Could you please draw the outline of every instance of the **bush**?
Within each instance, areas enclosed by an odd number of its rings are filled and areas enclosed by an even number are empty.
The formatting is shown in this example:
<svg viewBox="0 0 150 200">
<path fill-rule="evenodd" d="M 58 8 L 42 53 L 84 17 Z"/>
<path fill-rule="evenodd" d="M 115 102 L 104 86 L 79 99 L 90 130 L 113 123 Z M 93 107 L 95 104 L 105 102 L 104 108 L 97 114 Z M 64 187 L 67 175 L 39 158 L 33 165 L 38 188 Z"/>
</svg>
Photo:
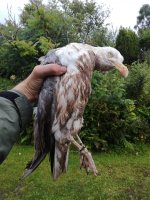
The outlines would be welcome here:
<svg viewBox="0 0 150 200">
<path fill-rule="evenodd" d="M 146 51 L 144 54 L 144 58 L 148 65 L 149 67 L 150 65 L 150 50 Z"/>
<path fill-rule="evenodd" d="M 137 34 L 133 31 L 129 29 L 121 28 L 119 31 L 119 32 L 116 39 L 116 47 L 121 53 L 123 55 L 125 60 L 123 61 L 127 64 L 131 64 L 135 61 L 137 61 L 139 52 L 139 40 Z"/>
<path fill-rule="evenodd" d="M 3 78 L 0 78 L 0 91 L 8 90 L 12 88 L 13 88 L 13 87 L 15 84 L 15 80 L 13 80 L 10 78 L 14 78 L 12 77 L 9 78 L 11 79 L 7 79 Z"/>
<path fill-rule="evenodd" d="M 85 143 L 91 148 L 95 150 L 106 150 L 109 148 L 116 146 L 120 147 L 124 147 L 128 150 L 132 151 L 134 147 L 133 143 L 137 143 L 141 142 L 146 143 L 150 143 L 150 70 L 149 66 L 145 63 L 140 64 L 135 62 L 129 69 L 129 76 L 125 79 L 120 77 L 117 71 L 114 71 L 103 74 L 96 71 L 93 76 L 92 83 L 92 95 L 90 96 L 88 104 L 84 113 L 84 126 L 81 131 L 81 136 Z M 32 122 L 23 133 L 21 137 L 18 142 L 24 144 L 28 144 L 32 143 L 33 139 L 32 135 L 33 131 Z M 5 79 L 0 78 L 0 90 L 7 90 L 12 88 L 16 84 L 16 80 L 13 80 L 15 76 L 11 76 L 11 80 Z"/>
<path fill-rule="evenodd" d="M 149 93 L 150 89 L 150 80 L 149 78 L 150 70 L 146 64 L 132 64 L 129 77 L 126 79 L 120 78 L 116 72 L 110 72 L 103 75 L 97 72 L 94 73 L 92 84 L 93 90 L 92 94 L 90 98 L 84 114 L 84 126 L 82 130 L 82 137 L 85 142 L 92 148 L 96 150 L 104 150 L 108 148 L 108 146 L 117 145 L 132 149 L 132 143 L 139 141 L 149 142 L 150 138 L 150 124 L 149 126 L 150 118 L 150 105 L 150 97 Z"/>
</svg>

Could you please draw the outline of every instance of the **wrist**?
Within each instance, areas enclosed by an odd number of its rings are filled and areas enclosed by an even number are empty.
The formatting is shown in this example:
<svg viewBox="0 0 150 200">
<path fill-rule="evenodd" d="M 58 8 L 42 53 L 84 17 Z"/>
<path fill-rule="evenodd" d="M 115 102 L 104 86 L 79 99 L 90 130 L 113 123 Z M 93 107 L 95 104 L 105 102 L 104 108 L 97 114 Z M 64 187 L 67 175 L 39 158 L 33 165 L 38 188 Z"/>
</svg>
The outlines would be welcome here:
<svg viewBox="0 0 150 200">
<path fill-rule="evenodd" d="M 23 81 L 13 88 L 15 90 L 26 96 L 26 97 L 28 100 L 28 101 L 32 103 L 36 101 L 37 97 L 37 93 L 34 88 L 32 81 L 32 80 L 31 76 L 30 78 L 31 74 L 28 78 Z"/>
<path fill-rule="evenodd" d="M 33 101 L 33 98 L 30 93 L 29 93 L 25 83 L 23 82 L 21 82 L 21 83 L 14 87 L 13 90 L 15 90 L 24 95 L 24 97 L 25 95 L 27 99 L 31 102 Z"/>
</svg>

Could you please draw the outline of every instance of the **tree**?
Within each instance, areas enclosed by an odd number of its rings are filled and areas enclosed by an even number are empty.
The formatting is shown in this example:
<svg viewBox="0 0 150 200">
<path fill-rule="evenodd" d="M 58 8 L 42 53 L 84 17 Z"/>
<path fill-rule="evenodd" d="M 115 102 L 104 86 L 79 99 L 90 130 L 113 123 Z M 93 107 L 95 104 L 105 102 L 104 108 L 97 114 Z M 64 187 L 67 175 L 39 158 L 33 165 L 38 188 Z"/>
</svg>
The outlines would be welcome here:
<svg viewBox="0 0 150 200">
<path fill-rule="evenodd" d="M 54 43 L 59 43 L 60 47 L 70 42 L 80 42 L 89 43 L 92 41 L 95 31 L 103 33 L 105 29 L 105 34 L 102 35 L 106 35 L 108 30 L 104 28 L 104 20 L 108 17 L 109 11 L 107 10 L 104 11 L 102 6 L 98 6 L 94 1 L 88 1 L 84 2 L 80 0 L 76 1 L 62 0 L 50 0 L 48 5 L 44 5 L 38 1 L 34 0 L 29 2 L 31 3 L 26 5 L 21 15 L 21 20 L 22 24 L 26 30 L 25 35 L 31 34 L 34 38 L 32 40 L 36 40 L 37 37 L 43 36 L 47 38 L 51 38 Z"/>
<path fill-rule="evenodd" d="M 149 4 L 145 4 L 140 8 L 139 15 L 137 18 L 137 25 L 134 27 L 139 30 L 139 31 L 145 29 L 150 28 L 150 6 Z"/>
<path fill-rule="evenodd" d="M 115 31 L 113 29 L 111 30 L 106 27 L 101 27 L 101 28 L 93 30 L 93 32 L 92 32 L 90 40 L 88 40 L 88 43 L 95 46 L 109 46 L 113 47 L 115 46 L 116 36 L 117 35 Z"/>
<path fill-rule="evenodd" d="M 88 0 L 84 2 L 80 0 L 75 1 L 67 0 L 49 0 L 49 4 L 45 5 L 42 0 L 30 0 L 28 4 L 26 4 L 20 16 L 20 24 L 16 24 L 16 22 L 11 19 L 6 21 L 4 25 L 0 27 L 1 38 L 0 39 L 1 46 L 0 47 L 0 52 L 2 52 L 0 56 L 1 60 L 3 60 L 3 64 L 0 62 L 0 71 L 1 75 L 9 77 L 12 73 L 22 78 L 27 75 L 38 60 L 38 58 L 47 53 L 50 49 L 65 45 L 71 42 L 83 42 L 91 44 L 103 46 L 108 44 L 109 39 L 108 29 L 104 26 L 104 22 L 109 12 L 108 10 L 104 11 L 102 6 L 99 6 L 93 1 Z"/>
<path fill-rule="evenodd" d="M 150 64 L 150 5 L 148 4 L 143 5 L 140 9 L 139 14 L 139 16 L 137 18 L 137 25 L 134 27 L 138 30 L 139 40 L 140 55 L 140 59 L 143 61 L 147 61 L 148 64 Z"/>
<path fill-rule="evenodd" d="M 139 50 L 138 45 L 138 37 L 135 32 L 129 29 L 121 28 L 119 31 L 119 32 L 116 39 L 116 47 L 121 53 L 124 57 L 125 61 L 123 61 L 127 64 L 130 64 L 138 59 L 138 54 Z"/>
<path fill-rule="evenodd" d="M 75 0 L 71 2 L 70 1 L 68 12 L 67 10 L 68 15 L 73 17 L 73 28 L 74 28 L 76 33 L 77 33 L 76 37 L 78 37 L 78 40 L 79 42 L 90 43 L 93 38 L 93 33 L 97 31 L 102 33 L 104 29 L 104 22 L 106 18 L 107 18 L 109 14 L 109 10 L 103 10 L 103 6 L 99 6 L 93 1 L 86 1 L 84 2 L 79 0 L 75 1 Z"/>
<path fill-rule="evenodd" d="M 150 28 L 148 29 L 149 28 L 146 29 L 141 31 L 141 33 L 139 35 L 139 41 L 140 49 L 144 50 L 142 51 L 146 51 L 150 50 Z"/>
<path fill-rule="evenodd" d="M 69 26 L 71 26 L 69 19 L 70 18 L 65 18 L 63 12 L 58 9 L 51 8 L 46 6 L 38 1 L 38 4 L 36 1 L 32 1 L 32 3 L 26 5 L 20 17 L 21 17 L 21 22 L 24 28 L 23 33 L 23 37 L 28 40 L 28 39 L 33 41 L 34 43 L 38 41 L 40 37 L 44 37 L 46 38 L 55 44 L 60 43 L 64 45 L 68 42 L 67 39 L 67 30 L 69 30 Z"/>
<path fill-rule="evenodd" d="M 141 30 L 139 34 L 139 41 L 140 53 L 140 57 L 142 61 L 146 61 L 150 66 L 150 28 L 146 28 L 148 29 Z"/>
</svg>

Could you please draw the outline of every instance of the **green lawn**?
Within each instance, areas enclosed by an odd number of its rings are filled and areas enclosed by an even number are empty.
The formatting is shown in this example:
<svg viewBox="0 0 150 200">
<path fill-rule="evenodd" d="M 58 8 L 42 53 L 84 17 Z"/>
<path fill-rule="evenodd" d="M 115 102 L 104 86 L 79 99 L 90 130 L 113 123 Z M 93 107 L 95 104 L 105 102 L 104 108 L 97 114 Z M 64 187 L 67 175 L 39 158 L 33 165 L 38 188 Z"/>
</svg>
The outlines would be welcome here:
<svg viewBox="0 0 150 200">
<path fill-rule="evenodd" d="M 7 159 L 0 167 L 0 200 L 4 199 L 9 200 L 102 200 L 118 200 L 129 200 L 127 199 L 136 200 L 150 200 L 150 147 L 146 147 L 144 152 L 133 155 L 129 154 L 105 153 L 98 153 L 94 154 L 94 159 L 97 167 L 100 173 L 101 174 L 95 178 L 92 174 L 86 175 L 85 171 L 79 169 L 79 158 L 77 152 L 71 152 L 69 162 L 68 172 L 59 178 L 59 180 L 55 182 L 52 181 L 50 173 L 50 169 L 48 159 L 45 160 L 35 172 L 24 181 L 18 184 L 18 180 L 22 173 L 25 165 L 30 159 L 33 152 L 33 147 L 27 146 L 15 146 Z"/>
</svg>

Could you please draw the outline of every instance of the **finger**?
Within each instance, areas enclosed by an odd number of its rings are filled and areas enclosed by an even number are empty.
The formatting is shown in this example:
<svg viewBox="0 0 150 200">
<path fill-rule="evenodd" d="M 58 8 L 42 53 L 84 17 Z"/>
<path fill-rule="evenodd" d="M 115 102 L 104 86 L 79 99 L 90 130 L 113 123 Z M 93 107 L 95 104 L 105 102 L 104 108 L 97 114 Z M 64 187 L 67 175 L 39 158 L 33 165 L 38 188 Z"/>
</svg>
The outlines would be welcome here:
<svg viewBox="0 0 150 200">
<path fill-rule="evenodd" d="M 41 70 L 42 70 L 42 73 L 41 73 L 43 77 L 49 76 L 50 75 L 60 75 L 64 74 L 67 70 L 66 67 L 58 65 L 59 64 L 47 64 L 49 65 L 44 65 Z"/>
</svg>

